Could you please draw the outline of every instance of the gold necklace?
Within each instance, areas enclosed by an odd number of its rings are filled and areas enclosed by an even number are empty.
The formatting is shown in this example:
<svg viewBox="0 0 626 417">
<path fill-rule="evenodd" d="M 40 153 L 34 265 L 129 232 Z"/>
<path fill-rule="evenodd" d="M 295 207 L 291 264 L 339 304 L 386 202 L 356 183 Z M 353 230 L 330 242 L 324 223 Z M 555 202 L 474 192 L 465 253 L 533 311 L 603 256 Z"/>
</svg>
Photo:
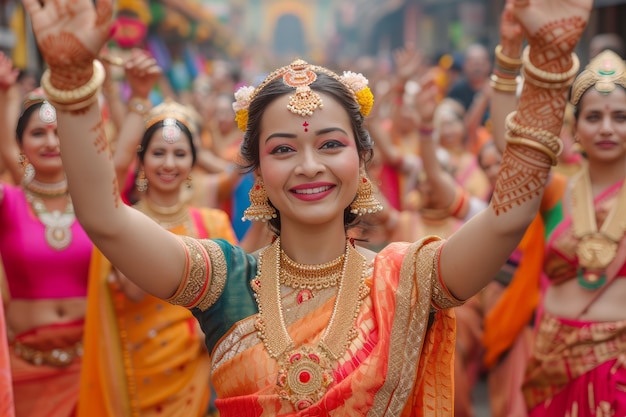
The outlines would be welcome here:
<svg viewBox="0 0 626 417">
<path fill-rule="evenodd" d="M 319 290 L 337 286 L 341 275 L 345 253 L 335 259 L 329 262 L 321 264 L 301 264 L 294 261 L 281 249 L 281 254 L 280 283 L 295 289 Z"/>
<path fill-rule="evenodd" d="M 44 183 L 37 180 L 33 178 L 32 180 L 28 181 L 24 181 L 22 185 L 24 189 L 26 189 L 32 194 L 38 197 L 46 198 L 50 198 L 59 197 L 66 195 L 68 191 L 67 180 L 65 179 L 59 182 L 55 183 Z"/>
<path fill-rule="evenodd" d="M 616 256 L 618 245 L 626 230 L 626 181 L 621 187 L 616 200 L 599 230 L 597 226 L 592 189 L 588 169 L 586 167 L 581 169 L 580 173 L 573 179 L 574 183 L 572 190 L 572 227 L 576 238 L 580 239 L 576 247 L 576 252 L 580 268 L 578 272 L 578 282 L 582 287 L 592 290 L 599 288 L 606 283 L 605 269 Z"/>
<path fill-rule="evenodd" d="M 158 223 L 164 228 L 169 230 L 183 225 L 187 230 L 191 230 L 191 219 L 188 208 L 185 202 L 180 202 L 171 207 L 165 207 L 159 206 L 150 201 L 149 198 L 145 197 L 135 204 L 134 207 L 150 217 Z"/>
<path fill-rule="evenodd" d="M 71 227 L 75 220 L 75 216 L 71 199 L 68 195 L 66 208 L 64 212 L 58 210 L 48 211 L 43 201 L 34 195 L 30 190 L 26 189 L 25 194 L 27 200 L 31 205 L 35 213 L 39 219 L 45 226 L 45 238 L 48 245 L 55 250 L 63 250 L 72 242 L 72 236 Z"/>
<path fill-rule="evenodd" d="M 281 260 L 280 237 L 274 243 L 261 252 L 256 276 L 251 283 L 258 306 L 258 319 L 255 325 L 268 354 L 278 362 L 278 370 L 276 389 L 280 398 L 291 402 L 297 411 L 306 409 L 320 399 L 334 380 L 333 365 L 347 350 L 352 340 L 357 336 L 356 321 L 363 300 L 369 293 L 369 288 L 365 285 L 366 259 L 347 241 L 337 293 L 329 323 L 317 345 L 296 346 L 287 330 L 281 298 Z"/>
</svg>

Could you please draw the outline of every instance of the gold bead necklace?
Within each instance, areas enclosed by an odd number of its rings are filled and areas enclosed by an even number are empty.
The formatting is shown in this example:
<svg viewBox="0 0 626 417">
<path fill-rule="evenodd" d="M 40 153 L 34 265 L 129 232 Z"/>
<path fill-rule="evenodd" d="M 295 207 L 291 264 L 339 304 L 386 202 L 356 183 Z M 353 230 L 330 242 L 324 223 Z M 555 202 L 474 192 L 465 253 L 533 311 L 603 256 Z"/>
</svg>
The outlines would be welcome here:
<svg viewBox="0 0 626 417">
<path fill-rule="evenodd" d="M 280 264 L 280 283 L 295 289 L 300 289 L 319 290 L 337 286 L 341 275 L 345 253 L 333 260 L 322 264 L 304 264 L 298 263 L 293 260 L 281 249 Z"/>
</svg>

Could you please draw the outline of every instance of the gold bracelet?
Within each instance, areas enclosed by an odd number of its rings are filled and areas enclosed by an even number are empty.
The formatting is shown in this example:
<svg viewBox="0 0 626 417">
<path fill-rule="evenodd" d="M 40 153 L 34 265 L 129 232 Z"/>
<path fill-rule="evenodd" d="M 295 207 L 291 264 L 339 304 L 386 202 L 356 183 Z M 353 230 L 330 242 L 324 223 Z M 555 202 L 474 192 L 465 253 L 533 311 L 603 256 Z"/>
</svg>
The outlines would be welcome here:
<svg viewBox="0 0 626 417">
<path fill-rule="evenodd" d="M 106 73 L 104 67 L 98 60 L 93 60 L 93 74 L 90 80 L 85 84 L 75 89 L 69 90 L 61 90 L 53 86 L 50 80 L 50 68 L 45 71 L 41 79 L 41 85 L 44 90 L 49 101 L 55 104 L 70 105 L 85 102 L 89 98 L 97 93 L 104 82 Z"/>
<path fill-rule="evenodd" d="M 86 109 L 98 101 L 99 97 L 98 92 L 88 97 L 82 101 L 70 104 L 62 104 L 53 102 L 54 106 L 57 111 L 68 112 L 73 112 Z"/>
<path fill-rule="evenodd" d="M 560 137 L 544 129 L 521 125 L 515 122 L 514 118 L 517 112 L 513 111 L 506 117 L 505 124 L 507 129 L 512 133 L 518 135 L 532 138 L 546 147 L 557 156 L 560 155 L 563 150 L 563 143 Z"/>
<path fill-rule="evenodd" d="M 502 53 L 502 45 L 498 44 L 495 48 L 495 53 L 496 61 L 497 65 L 509 70 L 517 71 L 521 67 L 522 63 L 522 58 L 513 58 L 506 55 Z"/>
<path fill-rule="evenodd" d="M 152 104 L 150 100 L 146 98 L 136 97 L 132 97 L 128 102 L 127 107 L 129 111 L 136 113 L 142 116 L 147 115 L 150 111 L 152 107 Z"/>
<path fill-rule="evenodd" d="M 535 79 L 532 75 L 528 73 L 527 69 L 524 66 L 522 69 L 522 73 L 524 80 L 533 85 L 540 88 L 547 89 L 557 89 L 566 88 L 570 86 L 574 78 L 571 78 L 562 82 L 545 82 Z"/>
<path fill-rule="evenodd" d="M 505 140 L 507 144 L 524 146 L 538 151 L 548 156 L 551 162 L 552 167 L 553 166 L 557 165 L 558 161 L 557 156 L 554 152 L 544 145 L 536 141 L 529 139 L 521 137 L 511 136 L 509 132 L 505 133 Z"/>
<path fill-rule="evenodd" d="M 575 53 L 571 53 L 572 67 L 568 70 L 561 73 L 554 73 L 542 70 L 533 64 L 530 59 L 530 48 L 528 45 L 523 52 L 523 70 L 525 71 L 526 75 L 536 81 L 551 84 L 569 84 L 577 74 L 580 67 L 580 61 Z M 558 88 L 557 86 L 552 88 Z"/>
<path fill-rule="evenodd" d="M 494 89 L 501 92 L 516 92 L 518 88 L 518 81 L 516 78 L 512 79 L 506 78 L 501 77 L 496 74 L 491 74 L 490 79 L 490 86 Z"/>
</svg>

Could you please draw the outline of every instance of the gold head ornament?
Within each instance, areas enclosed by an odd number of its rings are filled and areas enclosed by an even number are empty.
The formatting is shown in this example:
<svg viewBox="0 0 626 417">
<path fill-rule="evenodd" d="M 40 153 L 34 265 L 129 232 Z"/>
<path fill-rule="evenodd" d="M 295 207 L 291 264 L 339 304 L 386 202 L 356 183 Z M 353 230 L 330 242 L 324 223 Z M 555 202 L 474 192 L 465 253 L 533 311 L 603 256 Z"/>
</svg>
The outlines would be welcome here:
<svg viewBox="0 0 626 417">
<path fill-rule="evenodd" d="M 37 104 L 42 104 L 39 110 L 38 115 L 41 121 L 45 123 L 54 123 L 56 120 L 56 110 L 48 101 L 44 91 L 42 88 L 36 88 L 24 96 L 22 108 L 22 114 L 29 108 Z"/>
<path fill-rule="evenodd" d="M 358 104 L 362 115 L 366 116 L 370 113 L 374 100 L 373 95 L 368 85 L 368 80 L 361 73 L 345 72 L 341 76 L 321 66 L 312 65 L 301 59 L 297 59 L 290 64 L 275 70 L 266 77 L 264 81 L 255 88 L 250 86 L 243 86 L 236 91 L 233 106 L 236 116 L 236 120 L 240 130 L 245 132 L 247 128 L 248 116 L 248 109 L 250 104 L 262 89 L 274 80 L 281 78 L 286 85 L 295 88 L 295 93 L 291 96 L 287 109 L 293 113 L 304 117 L 312 115 L 315 110 L 324 107 L 320 96 L 309 87 L 317 78 L 317 74 L 324 74 L 342 83 L 352 94 L 354 99 Z"/>
<path fill-rule="evenodd" d="M 192 136 L 196 136 L 198 132 L 198 126 L 200 118 L 197 112 L 193 109 L 168 98 L 160 104 L 152 108 L 146 116 L 145 127 L 146 130 L 159 122 L 163 122 L 164 134 L 165 141 L 173 141 L 177 140 L 177 136 L 176 129 L 178 129 L 178 136 L 180 132 L 175 122 L 177 121 L 184 125 L 190 132 Z"/>
<path fill-rule="evenodd" d="M 604 50 L 590 61 L 583 71 L 577 76 L 572 85 L 571 92 L 570 101 L 575 107 L 582 96 L 589 88 L 593 87 L 600 93 L 607 94 L 613 91 L 617 85 L 626 88 L 626 64 L 622 58 L 614 52 L 610 50 Z"/>
</svg>

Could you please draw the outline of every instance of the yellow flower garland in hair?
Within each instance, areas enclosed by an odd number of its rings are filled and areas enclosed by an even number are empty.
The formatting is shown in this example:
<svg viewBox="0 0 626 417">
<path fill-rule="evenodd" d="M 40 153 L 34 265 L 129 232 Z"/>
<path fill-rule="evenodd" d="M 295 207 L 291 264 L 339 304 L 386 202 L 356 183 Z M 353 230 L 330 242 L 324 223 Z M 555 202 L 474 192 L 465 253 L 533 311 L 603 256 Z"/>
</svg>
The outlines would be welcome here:
<svg viewBox="0 0 626 417">
<path fill-rule="evenodd" d="M 368 80 L 362 74 L 346 71 L 341 77 L 321 67 L 311 66 L 313 70 L 320 71 L 336 79 L 342 83 L 352 91 L 356 100 L 360 107 L 360 112 L 364 117 L 369 115 L 373 106 L 374 98 L 370 88 L 368 86 Z M 247 130 L 248 116 L 248 110 L 250 103 L 255 95 L 260 90 L 270 81 L 285 73 L 282 68 L 278 70 L 276 75 L 273 73 L 256 89 L 250 86 L 244 86 L 239 88 L 235 94 L 235 101 L 232 105 L 235 114 L 235 120 L 240 130 L 244 132 Z"/>
</svg>

